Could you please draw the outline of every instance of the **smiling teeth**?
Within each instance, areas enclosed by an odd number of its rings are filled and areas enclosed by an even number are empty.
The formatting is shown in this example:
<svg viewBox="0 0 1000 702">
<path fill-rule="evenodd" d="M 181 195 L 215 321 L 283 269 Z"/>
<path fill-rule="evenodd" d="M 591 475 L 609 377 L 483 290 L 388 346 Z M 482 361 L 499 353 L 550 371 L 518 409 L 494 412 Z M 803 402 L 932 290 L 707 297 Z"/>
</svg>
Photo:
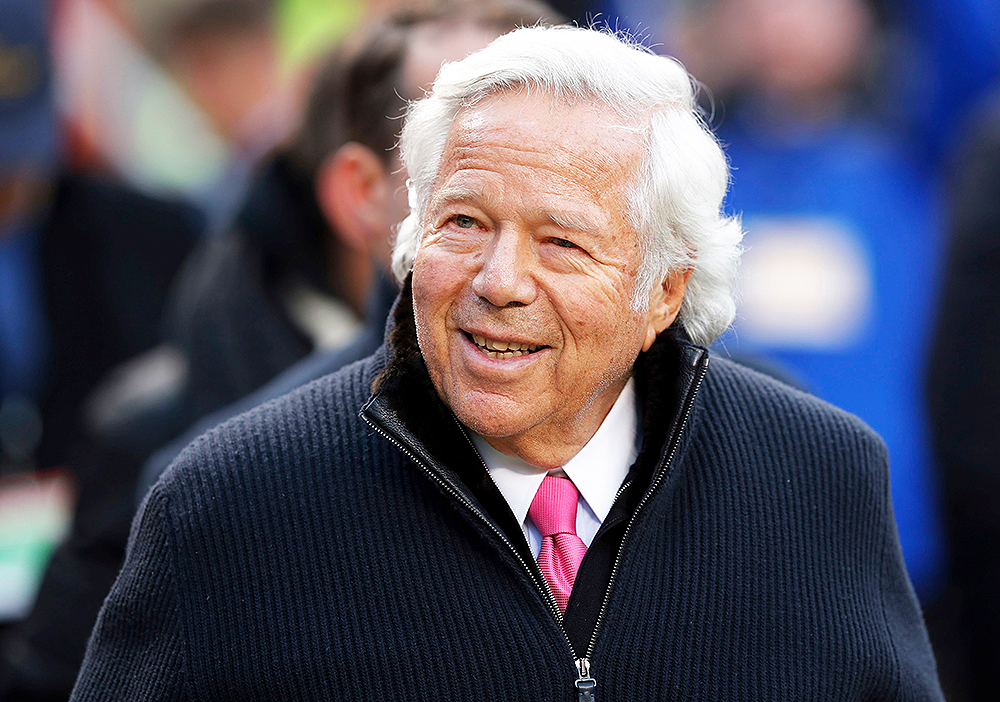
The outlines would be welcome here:
<svg viewBox="0 0 1000 702">
<path fill-rule="evenodd" d="M 492 340 L 485 337 L 473 334 L 472 338 L 475 344 L 488 355 L 493 358 L 501 359 L 530 354 L 540 349 L 539 345 L 524 344 L 516 342 L 508 342 Z"/>
</svg>

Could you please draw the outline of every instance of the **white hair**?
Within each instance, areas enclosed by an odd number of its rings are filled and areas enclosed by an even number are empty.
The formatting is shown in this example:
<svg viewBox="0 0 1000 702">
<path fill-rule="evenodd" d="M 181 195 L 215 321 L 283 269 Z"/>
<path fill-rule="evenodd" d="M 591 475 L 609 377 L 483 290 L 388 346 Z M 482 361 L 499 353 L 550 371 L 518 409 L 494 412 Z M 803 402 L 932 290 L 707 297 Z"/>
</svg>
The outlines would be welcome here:
<svg viewBox="0 0 1000 702">
<path fill-rule="evenodd" d="M 708 345 L 729 326 L 735 315 L 734 286 L 743 233 L 738 217 L 726 217 L 721 208 L 729 182 L 728 164 L 720 145 L 702 120 L 695 99 L 695 83 L 684 68 L 674 59 L 658 56 L 629 39 L 609 32 L 564 26 L 522 28 L 506 34 L 464 60 L 443 65 L 429 96 L 411 105 L 402 131 L 400 149 L 409 176 L 408 191 L 411 214 L 399 225 L 392 261 L 394 273 L 402 282 L 412 267 L 422 234 L 426 206 L 436 184 L 444 148 L 452 123 L 461 109 L 470 108 L 489 96 L 521 89 L 536 90 L 562 101 L 590 100 L 604 105 L 630 123 L 643 123 L 644 156 L 629 192 L 629 219 L 640 238 L 643 256 L 633 297 L 633 308 L 644 310 L 652 290 L 673 270 L 692 269 L 678 319 L 694 342 Z"/>
</svg>

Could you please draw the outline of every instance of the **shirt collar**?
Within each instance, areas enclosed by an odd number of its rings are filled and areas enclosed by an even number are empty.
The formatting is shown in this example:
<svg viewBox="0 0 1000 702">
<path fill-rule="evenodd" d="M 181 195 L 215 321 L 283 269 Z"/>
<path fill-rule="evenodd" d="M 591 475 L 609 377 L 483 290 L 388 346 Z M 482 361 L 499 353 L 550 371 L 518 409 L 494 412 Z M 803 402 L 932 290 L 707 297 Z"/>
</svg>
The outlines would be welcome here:
<svg viewBox="0 0 1000 702">
<path fill-rule="evenodd" d="M 634 386 L 634 379 L 630 378 L 598 430 L 590 440 L 562 469 L 575 484 L 581 495 L 602 523 L 613 504 L 618 491 L 637 455 L 639 442 L 639 428 Z M 524 524 L 531 502 L 547 472 L 514 457 L 508 456 L 496 450 L 477 434 L 469 430 L 469 435 L 486 464 L 491 477 L 508 503 L 519 524 Z"/>
</svg>

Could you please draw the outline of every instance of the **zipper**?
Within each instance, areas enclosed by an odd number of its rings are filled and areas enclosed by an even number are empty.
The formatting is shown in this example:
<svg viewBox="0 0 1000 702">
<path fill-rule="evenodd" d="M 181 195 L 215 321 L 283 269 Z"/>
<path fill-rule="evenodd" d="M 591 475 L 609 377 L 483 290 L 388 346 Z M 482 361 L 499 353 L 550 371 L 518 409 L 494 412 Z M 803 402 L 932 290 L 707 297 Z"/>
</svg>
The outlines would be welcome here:
<svg viewBox="0 0 1000 702">
<path fill-rule="evenodd" d="M 534 583 L 543 596 L 553 617 L 569 648 L 578 672 L 578 677 L 574 684 L 577 690 L 578 702 L 596 702 L 595 692 L 596 686 L 596 680 L 590 674 L 590 657 L 578 658 L 573 646 L 562 624 L 562 615 L 550 587 L 542 574 L 536 562 L 532 561 L 533 568 L 527 565 L 517 552 L 515 548 L 503 534 L 489 522 L 494 532 L 499 534 L 502 539 L 515 554 L 520 562 L 528 571 Z M 466 432 L 456 418 L 452 415 L 453 420 L 479 459 L 484 470 L 488 472 L 488 468 Z M 619 488 L 619 495 L 625 487 Z M 482 519 L 486 520 L 485 515 L 480 515 Z M 539 581 L 538 575 L 542 576 Z"/>
<path fill-rule="evenodd" d="M 482 519 L 487 522 L 492 529 L 514 553 L 518 560 L 528 571 L 536 587 L 545 600 L 548 608 L 564 637 L 575 660 L 576 654 L 562 625 L 562 614 L 559 609 L 553 593 L 536 562 L 532 561 L 533 567 L 528 565 L 517 551 L 515 546 L 506 537 L 480 510 L 475 509 L 470 503 L 469 507 L 479 514 Z M 488 472 L 488 468 L 463 427 L 453 414 L 452 419 L 478 458 L 484 471 Z"/>
<path fill-rule="evenodd" d="M 595 692 L 596 686 L 596 680 L 590 676 L 590 663 L 589 658 L 582 658 L 576 660 L 577 667 L 579 676 L 575 684 L 577 690 L 578 702 L 596 702 Z"/>
<path fill-rule="evenodd" d="M 704 358 L 693 387 L 687 394 L 681 420 L 671 440 L 672 444 L 666 460 L 630 519 L 625 531 L 585 657 L 578 657 L 562 623 L 562 614 L 549 587 L 536 563 L 528 564 L 503 532 L 450 481 L 435 471 L 406 446 L 377 424 L 367 415 L 368 404 L 360 412 L 362 418 L 374 431 L 395 446 L 435 482 L 464 506 L 493 532 L 509 550 L 528 574 L 537 591 L 541 594 L 574 659 L 578 677 L 574 684 L 577 691 L 578 702 L 596 702 L 596 679 L 591 675 L 590 662 L 620 566 L 622 552 L 639 513 L 667 473 L 679 444 L 679 438 L 691 413 L 694 399 L 707 372 L 708 362 L 707 356 L 702 351 L 698 361 Z M 458 427 L 478 457 L 478 452 L 457 419 L 452 416 Z M 626 482 L 619 488 L 615 498 L 615 502 L 631 483 Z M 480 455 L 480 461 L 484 471 L 488 469 Z"/>
<path fill-rule="evenodd" d="M 671 440 L 672 444 L 666 460 L 661 462 L 661 466 L 649 488 L 643 496 L 630 519 L 622 538 L 604 597 L 585 656 L 582 660 L 587 661 L 592 657 L 596 644 L 598 634 L 603 622 L 620 566 L 624 549 L 639 514 L 652 495 L 669 473 L 672 462 L 680 442 L 680 436 L 692 411 L 695 397 L 707 373 L 708 367 L 708 355 L 702 350 L 698 361 L 704 360 L 700 367 L 693 386 L 688 392 L 680 422 Z M 621 495 L 621 489 L 615 499 Z"/>
<path fill-rule="evenodd" d="M 507 537 L 484 513 L 473 504 L 449 481 L 428 466 L 402 443 L 376 424 L 366 413 L 362 411 L 362 417 L 368 425 L 402 452 L 414 463 L 489 528 L 505 545 L 529 575 L 535 587 L 543 597 L 547 608 L 555 621 L 575 660 L 576 654 L 562 625 L 562 616 L 551 590 L 544 580 L 536 563 L 534 569 L 527 563 Z M 472 444 L 463 430 L 462 435 Z M 484 471 L 487 467 L 483 463 Z"/>
</svg>

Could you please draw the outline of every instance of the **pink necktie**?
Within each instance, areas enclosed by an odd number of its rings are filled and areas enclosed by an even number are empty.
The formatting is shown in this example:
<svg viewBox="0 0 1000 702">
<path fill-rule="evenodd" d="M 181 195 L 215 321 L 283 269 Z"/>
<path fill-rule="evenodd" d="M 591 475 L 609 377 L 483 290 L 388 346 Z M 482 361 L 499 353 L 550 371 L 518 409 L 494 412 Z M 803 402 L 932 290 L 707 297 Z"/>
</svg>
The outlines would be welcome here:
<svg viewBox="0 0 1000 702">
<path fill-rule="evenodd" d="M 578 492 L 571 479 L 549 475 L 544 478 L 529 508 L 528 514 L 541 534 L 542 540 L 538 560 L 540 568 L 554 595 L 560 611 L 564 613 L 579 568 L 587 548 L 576 532 L 576 521 Z"/>
</svg>

